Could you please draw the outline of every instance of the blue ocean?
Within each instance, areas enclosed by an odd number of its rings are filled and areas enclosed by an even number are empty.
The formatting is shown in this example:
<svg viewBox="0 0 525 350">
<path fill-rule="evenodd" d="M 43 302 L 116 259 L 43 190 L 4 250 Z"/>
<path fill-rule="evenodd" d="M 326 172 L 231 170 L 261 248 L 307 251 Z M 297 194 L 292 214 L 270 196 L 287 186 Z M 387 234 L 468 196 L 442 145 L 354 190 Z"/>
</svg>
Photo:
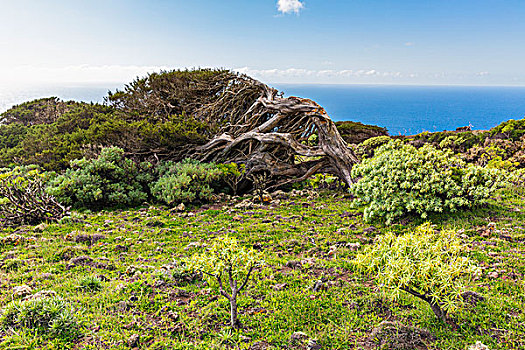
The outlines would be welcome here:
<svg viewBox="0 0 525 350">
<path fill-rule="evenodd" d="M 362 85 L 308 85 L 272 84 L 288 96 L 292 95 L 310 98 L 316 101 L 325 108 L 334 121 L 349 120 L 386 127 L 391 135 L 404 134 L 408 135 L 426 131 L 454 130 L 458 127 L 471 125 L 475 129 L 489 129 L 508 119 L 522 119 L 525 115 L 525 87 L 475 87 L 453 86 L 406 86 Z M 67 100 L 76 100 L 90 102 L 102 102 L 107 92 L 121 86 L 117 84 L 103 86 L 81 85 L 0 89 L 0 113 L 16 104 L 36 98 L 54 96 Z"/>
</svg>

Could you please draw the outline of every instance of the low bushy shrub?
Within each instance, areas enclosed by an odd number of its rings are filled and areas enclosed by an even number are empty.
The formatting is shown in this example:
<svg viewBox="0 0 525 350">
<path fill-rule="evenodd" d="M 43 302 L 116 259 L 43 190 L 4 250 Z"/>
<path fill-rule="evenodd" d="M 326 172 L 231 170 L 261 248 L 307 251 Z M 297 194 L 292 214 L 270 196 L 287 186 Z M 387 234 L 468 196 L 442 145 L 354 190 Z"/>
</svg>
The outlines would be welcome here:
<svg viewBox="0 0 525 350">
<path fill-rule="evenodd" d="M 221 180 L 225 182 L 232 191 L 232 192 L 236 196 L 239 188 L 239 184 L 245 179 L 246 175 L 246 169 L 244 164 L 230 163 L 225 164 L 217 164 L 217 168 L 218 168 L 221 174 Z"/>
<path fill-rule="evenodd" d="M 159 179 L 151 185 L 151 192 L 153 196 L 157 201 L 170 205 L 192 202 L 198 200 L 203 202 L 210 201 L 213 197 L 213 191 L 210 184 L 220 180 L 221 172 L 214 163 L 202 163 L 195 160 L 187 159 L 179 163 L 169 162 L 162 163 L 158 168 Z"/>
<path fill-rule="evenodd" d="M 457 237 L 455 232 L 450 230 L 435 231 L 428 223 L 417 228 L 415 232 L 397 236 L 391 232 L 376 238 L 375 244 L 367 247 L 353 262 L 359 272 L 374 276 L 375 281 L 387 295 L 395 299 L 403 292 L 413 295 L 429 303 L 436 316 L 444 320 L 447 312 L 452 311 L 460 305 L 465 285 L 469 283 L 473 277 L 481 273 L 480 269 L 473 264 L 467 257 L 462 256 L 465 249 Z"/>
<path fill-rule="evenodd" d="M 77 207 L 92 208 L 96 209 L 105 207 L 130 206 L 141 204 L 148 198 L 147 185 L 153 178 L 151 171 L 152 165 L 148 163 L 137 163 L 125 157 L 122 148 L 110 147 L 102 150 L 98 158 L 94 159 L 83 159 L 72 161 L 71 166 L 65 173 L 55 178 L 51 183 L 48 192 L 57 197 L 61 202 Z"/>
<path fill-rule="evenodd" d="M 489 133 L 492 136 L 499 134 L 503 134 L 507 138 L 515 141 L 520 139 L 521 137 L 525 135 L 525 118 L 517 120 L 511 119 L 498 125 L 490 130 Z"/>
<path fill-rule="evenodd" d="M 383 145 L 389 142 L 392 139 L 388 136 L 376 136 L 378 137 L 373 137 L 366 140 L 360 144 L 359 144 L 357 148 L 357 153 L 361 156 L 371 157 L 374 153 L 374 150 Z"/>
<path fill-rule="evenodd" d="M 79 279 L 78 289 L 89 292 L 97 292 L 103 289 L 103 283 L 101 279 L 99 277 L 95 276 L 85 276 Z"/>
<path fill-rule="evenodd" d="M 497 170 L 468 165 L 448 151 L 435 150 L 430 144 L 417 149 L 398 140 L 392 141 L 376 150 L 375 156 L 355 166 L 352 171 L 352 177 L 362 177 L 352 188 L 352 192 L 359 198 L 359 202 L 366 205 L 365 214 L 365 219 L 369 221 L 375 218 L 385 218 L 387 223 L 406 214 L 411 213 L 417 214 L 424 218 L 431 212 L 455 211 L 460 208 L 467 208 L 484 203 L 499 185 L 499 174 Z"/>
<path fill-rule="evenodd" d="M 0 317 L 0 324 L 3 329 L 17 329 L 24 328 L 34 330 L 48 335 L 53 338 L 59 338 L 69 340 L 75 340 L 80 334 L 80 325 L 73 312 L 70 305 L 62 299 L 55 297 L 47 297 L 20 301 L 13 301 L 6 305 L 2 311 Z"/>
</svg>

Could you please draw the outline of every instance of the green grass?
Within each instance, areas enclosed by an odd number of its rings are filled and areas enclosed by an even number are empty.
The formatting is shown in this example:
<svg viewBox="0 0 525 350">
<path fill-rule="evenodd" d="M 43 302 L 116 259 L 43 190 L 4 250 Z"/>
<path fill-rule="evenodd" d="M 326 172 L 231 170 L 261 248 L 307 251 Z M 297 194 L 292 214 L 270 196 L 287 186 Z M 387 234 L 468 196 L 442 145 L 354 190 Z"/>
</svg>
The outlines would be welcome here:
<svg viewBox="0 0 525 350">
<path fill-rule="evenodd" d="M 482 294 L 487 299 L 474 307 L 465 307 L 451 315 L 455 325 L 438 322 L 427 304 L 407 295 L 395 302 L 385 299 L 371 280 L 354 274 L 348 263 L 357 253 L 344 245 L 350 243 L 371 244 L 375 236 L 390 229 L 401 233 L 411 230 L 423 221 L 416 219 L 404 219 L 402 223 L 389 226 L 379 223 L 367 224 L 362 221 L 362 209 L 353 207 L 350 199 L 331 193 L 325 193 L 316 199 L 294 198 L 282 201 L 279 206 L 250 209 L 234 209 L 234 203 L 224 203 L 206 210 L 193 208 L 194 216 L 154 207 L 123 211 L 78 214 L 78 222 L 49 225 L 41 232 L 33 227 L 21 227 L 0 231 L 1 238 L 15 233 L 25 238 L 17 241 L 1 240 L 0 253 L 0 306 L 4 307 L 14 300 L 13 287 L 27 284 L 33 291 L 52 290 L 70 306 L 81 325 L 82 336 L 75 340 L 51 336 L 39 329 L 23 328 L 0 330 L 0 349 L 129 349 L 131 336 L 140 335 L 133 345 L 140 349 L 197 349 L 248 348 L 257 341 L 265 341 L 276 349 L 288 347 L 291 334 L 297 331 L 306 333 L 326 349 L 353 349 L 366 339 L 374 327 L 384 320 L 397 321 L 425 328 L 437 337 L 430 349 L 463 349 L 479 340 L 493 349 L 525 349 L 525 205 L 523 188 L 514 188 L 499 193 L 490 206 L 469 211 L 431 216 L 430 220 L 439 227 L 461 229 L 466 249 L 483 269 L 483 275 L 470 289 Z M 244 327 L 238 331 L 229 328 L 229 302 L 201 279 L 173 270 L 168 274 L 163 266 L 203 250 L 202 246 L 223 235 L 235 236 L 241 244 L 263 251 L 268 265 L 257 271 L 247 289 L 239 298 L 239 317 Z M 319 279 L 327 288 L 314 292 L 313 287 Z M 94 240 L 86 239 L 85 235 L 103 235 Z"/>
</svg>

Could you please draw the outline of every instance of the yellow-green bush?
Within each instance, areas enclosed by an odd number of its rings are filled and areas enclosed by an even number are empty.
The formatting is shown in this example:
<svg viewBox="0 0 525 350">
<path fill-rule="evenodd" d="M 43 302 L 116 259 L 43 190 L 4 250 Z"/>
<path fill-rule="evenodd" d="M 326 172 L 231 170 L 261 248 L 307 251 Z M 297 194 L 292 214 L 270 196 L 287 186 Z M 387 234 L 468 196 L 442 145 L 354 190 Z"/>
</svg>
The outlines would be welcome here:
<svg viewBox="0 0 525 350">
<path fill-rule="evenodd" d="M 449 151 L 437 150 L 428 144 L 418 149 L 410 145 L 406 145 L 399 141 L 392 141 L 377 149 L 373 158 L 366 159 L 352 169 L 352 176 L 361 179 L 350 189 L 358 198 L 359 202 L 367 206 L 365 210 L 365 219 L 385 218 L 389 224 L 393 220 L 409 213 L 413 213 L 425 218 L 432 212 L 456 211 L 460 208 L 467 208 L 484 203 L 498 186 L 499 172 L 495 169 L 489 169 L 476 166 L 468 165 L 462 160 L 456 157 Z"/>
<path fill-rule="evenodd" d="M 437 317 L 444 319 L 448 311 L 454 311 L 461 303 L 461 295 L 465 287 L 475 275 L 480 273 L 480 269 L 473 264 L 467 257 L 463 256 L 465 248 L 456 236 L 456 232 L 449 230 L 437 232 L 428 223 L 419 227 L 413 232 L 398 236 L 391 232 L 376 238 L 375 244 L 365 248 L 364 252 L 360 253 L 353 262 L 358 271 L 374 277 L 375 281 L 382 289 L 385 294 L 395 299 L 403 292 L 416 296 L 429 303 Z"/>
</svg>

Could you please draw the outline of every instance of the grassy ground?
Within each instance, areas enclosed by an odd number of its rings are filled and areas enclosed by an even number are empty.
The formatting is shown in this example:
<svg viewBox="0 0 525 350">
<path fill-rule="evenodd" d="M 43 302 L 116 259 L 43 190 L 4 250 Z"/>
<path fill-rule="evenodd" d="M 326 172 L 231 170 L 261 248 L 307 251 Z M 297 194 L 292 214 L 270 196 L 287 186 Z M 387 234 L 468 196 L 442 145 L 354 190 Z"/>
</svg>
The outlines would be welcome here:
<svg viewBox="0 0 525 350">
<path fill-rule="evenodd" d="M 525 349 L 525 205 L 523 189 L 513 188 L 500 193 L 489 207 L 450 215 L 435 216 L 429 219 L 439 227 L 450 227 L 460 230 L 468 251 L 483 269 L 483 276 L 470 288 L 487 298 L 475 306 L 466 306 L 452 315 L 454 323 L 446 324 L 437 320 L 428 305 L 406 294 L 396 303 L 382 297 L 373 281 L 353 274 L 349 262 L 356 254 L 355 246 L 346 243 L 370 244 L 375 236 L 390 229 L 400 232 L 409 231 L 422 222 L 408 219 L 389 227 L 379 223 L 372 226 L 363 222 L 361 209 L 352 208 L 352 200 L 333 193 L 325 193 L 317 198 L 288 198 L 277 205 L 248 209 L 237 209 L 230 203 L 180 213 L 152 207 L 134 210 L 81 214 L 82 222 L 2 230 L 0 236 L 19 235 L 15 240 L 3 239 L 0 248 L 0 307 L 18 298 L 12 291 L 15 286 L 28 285 L 32 291 L 52 290 L 71 304 L 82 326 L 81 338 L 69 342 L 24 328 L 0 332 L 0 349 L 116 349 L 177 349 L 248 348 L 258 341 L 265 341 L 274 349 L 287 348 L 293 332 L 304 332 L 325 349 L 357 349 L 369 336 L 372 329 L 384 320 L 394 320 L 428 329 L 438 339 L 428 346 L 432 349 L 463 349 L 479 340 L 493 349 Z M 215 238 L 224 235 L 236 237 L 242 244 L 263 251 L 268 265 L 257 272 L 245 293 L 239 297 L 239 312 L 243 328 L 237 332 L 228 327 L 229 303 L 202 280 L 167 272 L 174 261 L 200 251 Z M 80 288 L 93 276 L 98 276 L 102 289 Z M 315 291 L 313 287 L 321 279 L 322 287 Z"/>
</svg>

